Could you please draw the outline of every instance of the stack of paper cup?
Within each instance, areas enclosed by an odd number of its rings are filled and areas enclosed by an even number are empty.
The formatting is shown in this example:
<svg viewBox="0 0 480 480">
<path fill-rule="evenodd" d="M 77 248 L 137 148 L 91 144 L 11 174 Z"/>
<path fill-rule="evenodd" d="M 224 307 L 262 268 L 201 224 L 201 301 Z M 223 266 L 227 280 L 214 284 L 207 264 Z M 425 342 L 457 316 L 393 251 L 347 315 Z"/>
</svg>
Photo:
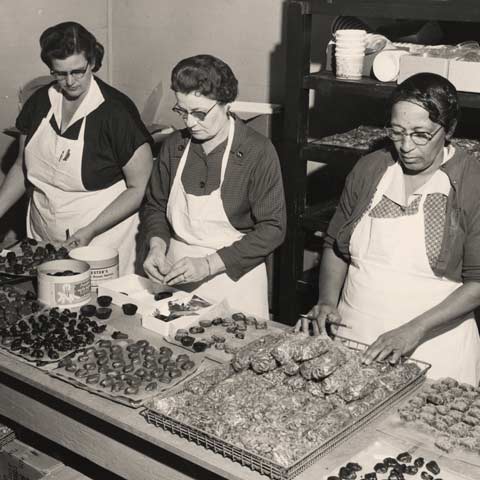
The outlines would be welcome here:
<svg viewBox="0 0 480 480">
<path fill-rule="evenodd" d="M 346 29 L 335 31 L 335 47 L 336 75 L 338 78 L 351 79 L 361 79 L 365 53 L 366 39 L 366 31 L 358 29 Z"/>
</svg>

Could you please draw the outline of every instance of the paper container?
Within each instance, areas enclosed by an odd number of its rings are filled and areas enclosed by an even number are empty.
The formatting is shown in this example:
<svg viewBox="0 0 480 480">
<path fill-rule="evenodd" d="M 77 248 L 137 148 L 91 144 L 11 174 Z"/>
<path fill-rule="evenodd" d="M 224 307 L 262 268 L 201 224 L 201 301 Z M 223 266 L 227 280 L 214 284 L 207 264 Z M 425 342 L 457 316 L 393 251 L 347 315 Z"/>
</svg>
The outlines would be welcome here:
<svg viewBox="0 0 480 480">
<path fill-rule="evenodd" d="M 366 36 L 367 32 L 363 29 L 340 29 L 336 30 L 335 35 L 337 37 L 361 37 Z"/>
<path fill-rule="evenodd" d="M 118 251 L 115 249 L 107 247 L 95 246 L 87 246 L 73 249 L 69 253 L 70 258 L 86 262 L 90 266 L 91 274 L 91 286 L 92 290 L 97 291 L 99 284 L 105 281 L 118 278 L 119 272 L 119 260 Z"/>
<path fill-rule="evenodd" d="M 335 50 L 335 54 L 338 55 L 342 56 L 347 55 L 364 55 L 365 51 L 365 48 L 361 47 L 342 47 L 336 46 Z"/>
<path fill-rule="evenodd" d="M 416 73 L 427 72 L 435 73 L 448 79 L 449 65 L 449 60 L 444 58 L 434 57 L 427 57 L 408 54 L 400 57 L 400 69 L 397 83 L 400 83 Z"/>
<path fill-rule="evenodd" d="M 377 79 L 383 82 L 391 82 L 397 80 L 400 70 L 400 57 L 409 53 L 404 50 L 384 50 L 376 56 L 373 62 L 373 73 Z"/>
<path fill-rule="evenodd" d="M 38 289 L 38 300 L 47 306 L 54 307 L 74 308 L 89 303 L 91 296 L 91 292 L 90 269 L 87 263 L 76 260 L 63 259 L 46 262 L 37 267 Z M 63 272 L 69 270 L 77 273 L 76 275 L 60 276 L 49 275 L 49 273 Z"/>
<path fill-rule="evenodd" d="M 163 315 L 169 315 L 168 303 L 171 299 L 177 302 L 186 302 L 192 298 L 193 294 L 171 287 L 163 285 L 155 284 L 147 278 L 133 274 L 120 277 L 114 280 L 103 282 L 99 285 L 98 291 L 98 295 L 107 295 L 111 296 L 114 303 L 120 306 L 125 303 L 135 303 L 138 307 L 137 314 L 141 315 L 142 326 L 166 337 L 180 328 L 187 328 L 197 322 L 200 314 L 214 306 L 199 310 L 197 315 L 183 316 L 169 322 L 166 322 L 155 317 L 154 314 L 156 310 Z M 172 292 L 172 296 L 161 300 L 155 300 L 155 293 L 166 291 Z"/>
<path fill-rule="evenodd" d="M 343 56 L 335 55 L 336 63 L 336 77 L 346 79 L 360 79 L 362 75 L 364 55 L 341 55 Z"/>
</svg>

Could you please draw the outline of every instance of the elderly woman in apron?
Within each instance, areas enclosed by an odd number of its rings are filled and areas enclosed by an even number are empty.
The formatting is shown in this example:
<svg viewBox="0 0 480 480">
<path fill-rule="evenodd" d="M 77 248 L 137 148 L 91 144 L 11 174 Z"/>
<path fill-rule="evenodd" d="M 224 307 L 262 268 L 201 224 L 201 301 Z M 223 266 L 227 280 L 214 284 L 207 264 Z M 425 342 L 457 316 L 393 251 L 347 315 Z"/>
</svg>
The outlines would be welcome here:
<svg viewBox="0 0 480 480">
<path fill-rule="evenodd" d="M 0 217 L 24 194 L 26 180 L 33 186 L 27 217 L 27 234 L 34 239 L 63 244 L 69 248 L 87 245 L 101 245 L 118 249 L 120 274 L 133 272 L 135 257 L 135 240 L 138 224 L 138 209 L 143 198 L 152 165 L 150 137 L 134 105 L 128 98 L 93 75 L 101 66 L 104 51 L 93 35 L 77 22 L 66 22 L 48 28 L 40 37 L 41 58 L 49 68 L 55 82 L 36 91 L 28 100 L 20 113 L 16 124 L 21 133 L 19 155 L 0 189 Z"/>
<path fill-rule="evenodd" d="M 387 132 L 393 148 L 377 151 L 361 159 L 348 177 L 338 208 L 330 224 L 320 269 L 319 302 L 310 312 L 315 333 L 324 331 L 326 322 L 341 319 L 350 329 L 339 328 L 338 334 L 371 344 L 364 355 L 365 363 L 386 359 L 394 363 L 406 355 L 432 364 L 429 375 L 434 378 L 450 376 L 477 386 L 480 378 L 480 339 L 473 311 L 480 303 L 480 163 L 465 151 L 448 143 L 457 124 L 459 108 L 456 91 L 451 83 L 438 75 L 426 73 L 412 76 L 397 87 L 391 99 L 391 120 Z"/>
<path fill-rule="evenodd" d="M 142 227 L 150 250 L 143 265 L 146 273 L 153 281 L 177 286 L 215 301 L 227 300 L 232 307 L 268 319 L 268 295 L 265 259 L 283 240 L 286 220 L 282 179 L 277 155 L 270 141 L 250 128 L 230 113 L 230 105 L 237 96 L 237 81 L 229 66 L 219 59 L 209 55 L 198 55 L 183 60 L 176 65 L 172 72 L 172 88 L 175 93 L 176 103 L 173 109 L 185 121 L 186 129 L 175 132 L 165 140 L 147 190 L 146 201 L 141 211 Z"/>
</svg>

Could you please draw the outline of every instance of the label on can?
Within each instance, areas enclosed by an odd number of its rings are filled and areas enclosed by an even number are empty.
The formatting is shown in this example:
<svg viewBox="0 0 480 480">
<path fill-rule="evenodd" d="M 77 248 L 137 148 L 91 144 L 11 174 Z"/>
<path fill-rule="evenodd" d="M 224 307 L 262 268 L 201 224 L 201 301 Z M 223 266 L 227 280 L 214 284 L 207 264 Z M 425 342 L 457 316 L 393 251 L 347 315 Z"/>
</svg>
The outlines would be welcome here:
<svg viewBox="0 0 480 480">
<path fill-rule="evenodd" d="M 58 305 L 70 305 L 79 303 L 83 301 L 90 296 L 90 278 L 88 278 L 76 283 L 53 284 L 54 290 L 55 301 L 54 303 Z"/>
<path fill-rule="evenodd" d="M 118 263 L 109 266 L 98 268 L 91 268 L 91 283 L 92 287 L 98 287 L 98 284 L 104 281 L 118 278 L 119 274 L 119 270 Z"/>
</svg>

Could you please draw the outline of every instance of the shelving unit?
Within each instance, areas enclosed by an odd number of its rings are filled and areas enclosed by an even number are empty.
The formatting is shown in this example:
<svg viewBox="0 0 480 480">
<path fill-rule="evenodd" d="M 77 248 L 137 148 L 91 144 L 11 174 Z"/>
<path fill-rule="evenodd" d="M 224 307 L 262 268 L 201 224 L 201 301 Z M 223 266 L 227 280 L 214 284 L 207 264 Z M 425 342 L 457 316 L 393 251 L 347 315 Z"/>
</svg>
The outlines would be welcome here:
<svg viewBox="0 0 480 480">
<path fill-rule="evenodd" d="M 303 267 L 303 250 L 307 231 L 325 231 L 333 205 L 315 205 L 307 207 L 306 200 L 307 172 L 307 160 L 326 163 L 351 161 L 365 153 L 353 149 L 328 147 L 309 142 L 309 91 L 314 89 L 319 96 L 345 95 L 376 99 L 388 99 L 396 83 L 382 83 L 370 78 L 353 81 L 337 80 L 331 72 L 310 73 L 312 20 L 313 15 L 337 16 L 342 15 L 391 19 L 432 20 L 470 22 L 480 22 L 480 1 L 473 0 L 289 0 L 287 12 L 287 65 L 286 90 L 288 94 L 285 98 L 283 143 L 281 157 L 287 205 L 288 227 L 285 241 L 280 249 L 276 266 L 276 319 L 282 323 L 295 324 L 299 313 L 298 295 L 305 287 L 305 282 L 301 280 Z M 480 108 L 480 94 L 460 93 L 461 106 L 476 109 Z"/>
</svg>

